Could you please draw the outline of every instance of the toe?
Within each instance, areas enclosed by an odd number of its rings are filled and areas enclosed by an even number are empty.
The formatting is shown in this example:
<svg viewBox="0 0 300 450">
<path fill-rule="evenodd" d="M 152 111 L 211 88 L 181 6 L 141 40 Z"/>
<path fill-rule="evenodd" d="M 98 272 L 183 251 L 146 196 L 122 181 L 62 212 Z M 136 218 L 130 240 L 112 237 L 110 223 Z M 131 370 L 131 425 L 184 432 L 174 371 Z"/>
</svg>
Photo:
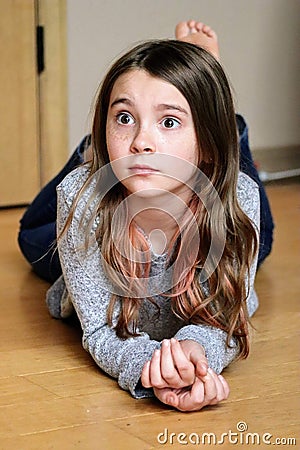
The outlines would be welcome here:
<svg viewBox="0 0 300 450">
<path fill-rule="evenodd" d="M 195 33 L 197 32 L 196 25 L 196 21 L 194 20 L 190 20 L 189 22 L 188 20 L 188 25 L 190 30 L 188 31 L 191 33 Z"/>
<path fill-rule="evenodd" d="M 212 28 L 209 32 L 209 37 L 210 37 L 216 40 L 217 42 L 217 35 L 213 29 Z"/>
<path fill-rule="evenodd" d="M 196 23 L 196 21 L 194 20 L 189 20 L 187 23 L 189 27 L 190 28 L 194 28 Z"/>
<path fill-rule="evenodd" d="M 202 29 L 202 31 L 206 34 L 208 34 L 210 32 L 211 28 L 209 25 L 204 25 Z"/>
<path fill-rule="evenodd" d="M 195 26 L 198 32 L 202 31 L 203 25 L 203 23 L 201 22 L 197 22 Z"/>
<path fill-rule="evenodd" d="M 181 39 L 187 36 L 190 32 L 190 28 L 187 21 L 182 21 L 177 24 L 175 31 L 175 35 L 177 39 Z"/>
</svg>

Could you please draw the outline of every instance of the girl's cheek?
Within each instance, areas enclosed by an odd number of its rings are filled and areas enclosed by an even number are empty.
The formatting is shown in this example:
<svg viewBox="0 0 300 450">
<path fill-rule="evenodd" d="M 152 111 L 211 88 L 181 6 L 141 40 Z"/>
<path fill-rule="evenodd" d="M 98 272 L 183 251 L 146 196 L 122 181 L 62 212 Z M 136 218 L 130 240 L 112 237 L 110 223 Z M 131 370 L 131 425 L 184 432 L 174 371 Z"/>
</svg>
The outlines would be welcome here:
<svg viewBox="0 0 300 450">
<path fill-rule="evenodd" d="M 108 127 L 107 132 L 107 141 L 110 141 L 116 143 L 121 142 L 123 143 L 130 140 L 130 134 L 128 131 L 124 130 L 120 130 L 115 127 L 111 126 L 113 127 Z"/>
<path fill-rule="evenodd" d="M 123 133 L 119 133 L 113 130 L 107 130 L 107 135 L 106 139 L 107 143 L 107 147 L 110 161 L 112 161 L 125 156 L 129 154 L 130 148 L 130 138 L 127 134 Z"/>
</svg>

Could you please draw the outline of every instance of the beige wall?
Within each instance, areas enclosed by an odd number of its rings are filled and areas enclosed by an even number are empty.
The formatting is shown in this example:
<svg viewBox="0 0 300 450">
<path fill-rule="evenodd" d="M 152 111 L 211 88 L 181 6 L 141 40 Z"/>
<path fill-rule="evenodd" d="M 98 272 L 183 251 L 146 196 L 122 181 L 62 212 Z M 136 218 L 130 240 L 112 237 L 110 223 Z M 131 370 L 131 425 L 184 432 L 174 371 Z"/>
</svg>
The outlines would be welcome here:
<svg viewBox="0 0 300 450">
<path fill-rule="evenodd" d="M 235 90 L 237 109 L 245 115 L 250 126 L 252 148 L 270 148 L 300 145 L 300 70 L 299 56 L 300 30 L 300 0 L 67 0 L 69 103 L 69 130 L 71 150 L 88 129 L 88 116 L 91 103 L 98 84 L 109 65 L 119 54 L 136 42 L 150 38 L 164 38 L 173 37 L 174 26 L 180 19 L 199 18 L 214 27 L 219 36 L 223 64 Z"/>
</svg>

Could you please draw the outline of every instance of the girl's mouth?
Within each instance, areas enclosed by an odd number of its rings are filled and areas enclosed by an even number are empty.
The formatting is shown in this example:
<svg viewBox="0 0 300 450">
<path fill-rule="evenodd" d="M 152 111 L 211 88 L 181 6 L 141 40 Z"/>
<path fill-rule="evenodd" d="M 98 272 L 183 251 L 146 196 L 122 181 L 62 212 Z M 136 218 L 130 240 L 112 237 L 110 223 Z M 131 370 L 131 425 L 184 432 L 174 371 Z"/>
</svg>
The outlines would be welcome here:
<svg viewBox="0 0 300 450">
<path fill-rule="evenodd" d="M 160 173 L 160 171 L 152 167 L 145 165 L 137 165 L 130 167 L 129 170 L 132 174 L 139 175 L 151 175 Z"/>
</svg>

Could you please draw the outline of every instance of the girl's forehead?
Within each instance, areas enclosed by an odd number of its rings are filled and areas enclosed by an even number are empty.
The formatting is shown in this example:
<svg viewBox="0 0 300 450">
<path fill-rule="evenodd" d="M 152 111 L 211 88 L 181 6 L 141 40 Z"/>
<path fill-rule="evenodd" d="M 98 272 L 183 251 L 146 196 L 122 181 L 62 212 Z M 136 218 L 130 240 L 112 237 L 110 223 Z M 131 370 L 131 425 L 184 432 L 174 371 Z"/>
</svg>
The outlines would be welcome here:
<svg viewBox="0 0 300 450">
<path fill-rule="evenodd" d="M 189 109 L 188 102 L 181 92 L 171 83 L 159 77 L 152 75 L 145 70 L 141 69 L 131 69 L 118 77 L 115 82 L 112 89 L 110 98 L 112 103 L 118 97 L 130 98 L 132 100 L 143 100 L 152 99 L 154 103 L 156 101 L 168 104 L 171 100 L 181 104 L 186 108 Z"/>
</svg>

